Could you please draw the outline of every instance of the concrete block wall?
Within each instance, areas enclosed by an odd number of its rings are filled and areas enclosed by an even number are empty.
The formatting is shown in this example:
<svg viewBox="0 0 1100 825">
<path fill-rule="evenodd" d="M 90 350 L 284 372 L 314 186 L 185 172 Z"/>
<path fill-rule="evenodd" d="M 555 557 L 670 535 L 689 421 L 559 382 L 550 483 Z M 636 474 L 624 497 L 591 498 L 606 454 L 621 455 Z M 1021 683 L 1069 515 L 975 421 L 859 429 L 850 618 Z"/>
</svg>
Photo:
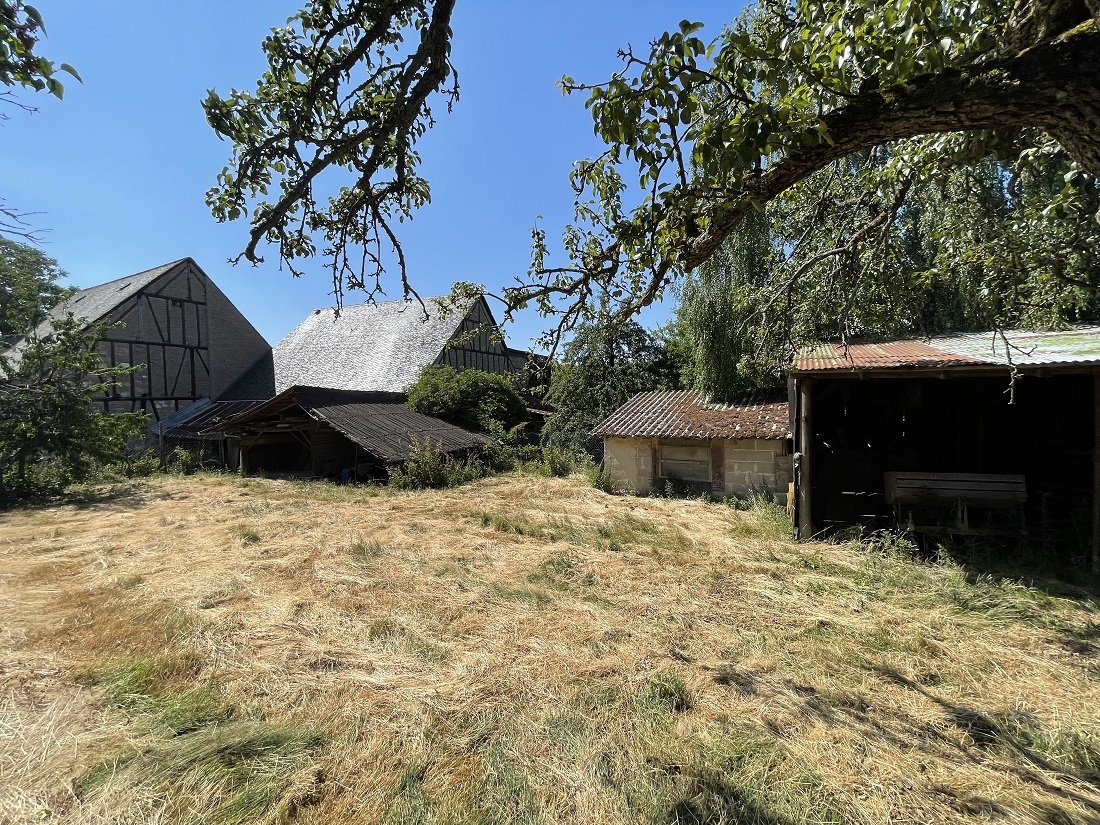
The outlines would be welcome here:
<svg viewBox="0 0 1100 825">
<path fill-rule="evenodd" d="M 725 475 L 725 492 L 729 495 L 746 495 L 763 490 L 771 491 L 781 502 L 785 502 L 789 484 L 793 478 L 792 457 L 784 454 L 785 441 L 770 439 L 724 441 Z"/>
<path fill-rule="evenodd" d="M 720 487 L 714 492 L 726 495 L 746 495 L 763 490 L 772 492 L 781 503 L 786 501 L 789 485 L 793 478 L 792 456 L 785 454 L 785 440 L 746 439 L 713 442 L 722 451 L 723 478 L 717 480 Z M 632 438 L 604 438 L 604 469 L 609 473 L 616 488 L 637 493 L 648 493 L 652 488 L 654 479 L 658 471 L 656 464 L 660 442 L 654 439 Z"/>
<path fill-rule="evenodd" d="M 656 445 L 655 440 L 638 438 L 604 438 L 604 470 L 609 474 L 616 489 L 638 493 L 646 493 L 651 490 L 655 472 L 653 457 Z"/>
</svg>

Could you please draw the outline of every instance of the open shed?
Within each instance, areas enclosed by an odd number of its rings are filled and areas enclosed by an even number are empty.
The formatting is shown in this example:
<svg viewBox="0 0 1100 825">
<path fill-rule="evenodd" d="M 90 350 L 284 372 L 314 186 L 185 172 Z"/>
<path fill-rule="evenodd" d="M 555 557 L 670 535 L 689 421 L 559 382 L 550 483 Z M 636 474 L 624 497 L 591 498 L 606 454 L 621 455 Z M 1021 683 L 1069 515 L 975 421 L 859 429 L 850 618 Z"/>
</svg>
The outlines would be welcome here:
<svg viewBox="0 0 1100 825">
<path fill-rule="evenodd" d="M 645 494 L 668 480 L 719 496 L 744 495 L 765 491 L 785 502 L 791 477 L 789 411 L 787 402 L 765 403 L 749 399 L 737 404 L 711 404 L 694 391 L 654 391 L 636 395 L 595 428 L 593 434 L 604 438 L 604 467 L 618 488 Z"/>
<path fill-rule="evenodd" d="M 394 393 L 345 391 L 296 386 L 210 430 L 239 439 L 241 471 L 245 474 L 261 473 L 302 477 L 361 480 L 385 478 L 389 466 L 402 463 L 413 455 L 418 443 L 444 453 L 462 453 L 487 444 L 488 438 L 410 409 L 404 402 L 404 395 Z"/>
<path fill-rule="evenodd" d="M 802 352 L 792 368 L 795 432 L 796 524 L 800 538 L 857 523 L 888 524 L 899 514 L 898 478 L 912 481 L 928 500 L 954 486 L 954 503 L 964 515 L 968 496 L 989 509 L 1003 501 L 1019 499 L 1022 511 L 1019 531 L 1038 541 L 1093 548 L 1094 566 L 1100 559 L 1100 327 L 1081 327 L 1061 332 L 989 332 L 919 340 L 901 340 L 875 344 L 821 345 Z M 980 524 L 944 525 L 949 533 L 979 532 Z"/>
</svg>

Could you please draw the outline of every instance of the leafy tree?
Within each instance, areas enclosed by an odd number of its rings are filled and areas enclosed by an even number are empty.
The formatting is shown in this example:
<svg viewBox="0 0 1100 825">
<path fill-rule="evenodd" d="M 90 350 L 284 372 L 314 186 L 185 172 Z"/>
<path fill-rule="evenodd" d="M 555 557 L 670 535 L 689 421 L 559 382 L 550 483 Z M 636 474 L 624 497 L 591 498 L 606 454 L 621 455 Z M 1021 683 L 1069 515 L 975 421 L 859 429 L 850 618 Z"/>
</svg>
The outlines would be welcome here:
<svg viewBox="0 0 1100 825">
<path fill-rule="evenodd" d="M 1055 170 L 1066 170 L 1043 210 L 1018 212 L 1030 238 L 1074 235 L 1063 222 L 1092 208 L 1100 166 L 1100 0 L 822 0 L 760 0 L 748 13 L 708 42 L 699 35 L 703 24 L 688 22 L 654 40 L 647 55 L 623 49 L 624 68 L 604 83 L 586 84 L 563 78 L 564 91 L 587 93 L 596 131 L 608 149 L 572 171 L 576 216 L 562 238 L 569 260 L 556 266 L 543 229 L 535 228 L 531 274 L 503 295 L 511 313 L 529 305 L 560 319 L 558 331 L 601 316 L 620 321 L 662 297 L 667 287 L 711 258 L 750 214 L 841 161 L 886 148 L 890 155 L 864 201 L 873 227 L 854 240 L 865 240 L 900 214 L 917 185 L 948 169 L 967 170 L 994 159 L 1015 178 L 1054 179 Z M 402 219 L 427 198 L 427 184 L 415 175 L 415 142 L 432 123 L 428 100 L 440 95 L 449 105 L 457 96 L 448 40 L 453 1 L 315 0 L 265 41 L 270 67 L 253 94 L 212 95 L 205 106 L 213 127 L 234 142 L 233 159 L 210 196 L 211 209 L 221 220 L 242 217 L 252 208 L 247 258 L 257 261 L 260 241 L 273 242 L 287 262 L 315 253 L 314 232 L 324 235 L 335 285 L 378 289 L 386 243 L 402 258 L 390 219 Z M 321 205 L 314 184 L 326 169 L 350 170 L 349 184 Z M 1013 289 L 1021 268 L 995 275 L 990 289 Z M 968 249 L 944 246 L 940 252 L 955 265 L 967 264 Z M 890 291 L 881 267 L 866 274 Z M 1038 231 L 1052 221 L 1060 228 L 1050 236 Z M 833 283 L 836 295 L 851 283 Z"/>
<path fill-rule="evenodd" d="M 104 330 L 100 327 L 86 329 L 84 323 L 71 317 L 56 323 L 49 335 L 25 338 L 16 352 L 0 356 L 0 507 L 22 499 L 58 493 L 68 484 L 85 480 L 97 464 L 120 460 L 125 454 L 127 440 L 139 435 L 145 419 L 141 414 L 106 415 L 95 412 L 91 398 L 107 389 L 116 377 L 129 373 L 126 367 L 105 367 L 95 345 Z"/>
<path fill-rule="evenodd" d="M 551 373 L 551 383 L 546 399 L 554 409 L 543 428 L 543 440 L 550 445 L 576 451 L 586 450 L 597 456 L 603 451 L 600 442 L 591 436 L 591 429 L 638 392 L 677 387 L 678 370 L 657 338 L 635 322 L 629 321 L 618 330 L 599 322 L 581 326 L 564 350 L 562 360 Z"/>
<path fill-rule="evenodd" d="M 0 0 L 0 87 L 6 87 L 0 93 L 0 103 L 12 105 L 31 113 L 34 108 L 20 101 L 11 89 L 14 87 L 46 92 L 60 99 L 64 96 L 64 85 L 58 77 L 58 73 L 65 73 L 79 80 L 79 76 L 74 68 L 65 62 L 57 65 L 36 52 L 37 44 L 45 32 L 45 26 L 41 16 L 35 7 L 20 0 Z M 0 197 L 0 233 L 28 238 L 34 234 L 25 221 L 25 214 L 7 205 Z M 6 113 L 0 111 L 0 120 L 7 118 Z"/>
<path fill-rule="evenodd" d="M 50 309 L 71 293 L 71 289 L 60 286 L 57 282 L 68 276 L 54 260 L 36 248 L 7 239 L 0 238 L 0 342 L 29 333 L 43 320 Z"/>
<path fill-rule="evenodd" d="M 434 365 L 426 368 L 419 379 L 408 391 L 408 404 L 418 412 L 436 417 L 465 428 L 504 435 L 530 420 L 525 405 L 511 380 L 507 376 L 471 369 L 458 371 L 449 366 Z"/>
<path fill-rule="evenodd" d="M 687 280 L 678 314 L 693 364 L 691 383 L 720 397 L 782 381 L 782 369 L 799 346 L 816 340 L 923 335 L 1011 326 L 1050 327 L 1098 318 L 1096 281 L 1100 276 L 1100 229 L 1087 211 L 1054 219 L 1042 214 L 1062 183 L 1062 175 L 1038 175 L 1026 169 L 1020 178 L 992 158 L 964 169 L 949 168 L 903 182 L 904 202 L 885 177 L 893 156 L 885 149 L 838 161 L 746 217 L 741 227 Z M 893 198 L 891 209 L 880 201 Z"/>
<path fill-rule="evenodd" d="M 253 93 L 233 91 L 224 99 L 211 89 L 203 105 L 211 127 L 234 144 L 232 158 L 206 197 L 213 214 L 220 222 L 250 215 L 249 241 L 238 259 L 260 262 L 259 243 L 273 243 L 281 261 L 297 276 L 301 259 L 312 259 L 317 251 L 315 234 L 323 235 L 338 301 L 345 287 L 380 293 L 385 248 L 396 256 L 405 297 L 413 293 L 394 226 L 430 199 L 429 183 L 418 175 L 417 142 L 435 122 L 430 103 L 437 94 L 449 109 L 459 96 L 457 74 L 450 62 L 450 22 L 455 0 L 308 0 L 302 10 L 262 42 L 269 65 Z M 318 197 L 318 191 L 335 191 L 327 198 Z M 346 172 L 342 181 L 331 173 Z"/>
</svg>

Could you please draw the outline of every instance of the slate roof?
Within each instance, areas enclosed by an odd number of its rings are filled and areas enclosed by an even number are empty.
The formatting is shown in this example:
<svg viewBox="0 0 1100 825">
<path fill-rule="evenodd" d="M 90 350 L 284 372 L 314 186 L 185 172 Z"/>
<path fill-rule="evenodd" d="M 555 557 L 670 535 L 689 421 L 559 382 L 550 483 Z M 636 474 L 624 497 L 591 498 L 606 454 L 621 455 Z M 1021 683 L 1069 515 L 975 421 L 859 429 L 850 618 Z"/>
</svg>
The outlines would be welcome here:
<svg viewBox="0 0 1100 825">
<path fill-rule="evenodd" d="M 70 313 L 76 318 L 91 324 L 102 319 L 121 304 L 147 286 L 176 267 L 191 259 L 185 258 L 170 263 L 94 286 L 79 290 L 55 306 L 35 330 L 35 336 L 42 337 L 49 334 L 54 323 L 67 317 Z M 10 354 L 19 358 L 23 348 L 25 338 L 13 343 Z"/>
<path fill-rule="evenodd" d="M 304 386 L 352 391 L 401 393 L 418 379 L 424 367 L 433 364 L 458 329 L 469 307 L 456 309 L 444 317 L 434 299 L 427 299 L 423 306 L 417 301 L 397 301 L 344 307 L 338 316 L 330 309 L 316 309 L 273 349 L 275 390 L 280 393 L 293 386 Z"/>
<path fill-rule="evenodd" d="M 636 395 L 594 429 L 593 434 L 606 437 L 672 438 L 695 439 L 783 439 L 790 436 L 788 402 L 763 403 L 749 399 L 739 404 L 710 404 L 693 391 L 654 391 Z"/>
<path fill-rule="evenodd" d="M 413 410 L 404 403 L 403 396 L 395 393 L 343 391 L 320 388 L 295 386 L 235 418 L 212 428 L 214 432 L 240 433 L 248 430 L 249 424 L 258 423 L 296 405 L 313 418 L 328 424 L 369 453 L 387 462 L 398 462 L 408 459 L 414 451 L 414 441 L 422 444 L 430 443 L 434 449 L 444 452 L 462 451 L 487 444 L 491 439 Z"/>
<path fill-rule="evenodd" d="M 1071 365 L 1100 365 L 1100 326 L 1089 326 L 1054 332 L 1037 332 L 1014 330 L 979 332 L 917 340 L 901 340 L 871 344 L 853 344 L 846 348 L 839 344 L 820 344 L 802 351 L 796 358 L 792 368 L 797 372 L 823 372 L 843 370 L 864 370 L 977 366 L 982 367 L 1008 366 L 1029 367 Z"/>
</svg>

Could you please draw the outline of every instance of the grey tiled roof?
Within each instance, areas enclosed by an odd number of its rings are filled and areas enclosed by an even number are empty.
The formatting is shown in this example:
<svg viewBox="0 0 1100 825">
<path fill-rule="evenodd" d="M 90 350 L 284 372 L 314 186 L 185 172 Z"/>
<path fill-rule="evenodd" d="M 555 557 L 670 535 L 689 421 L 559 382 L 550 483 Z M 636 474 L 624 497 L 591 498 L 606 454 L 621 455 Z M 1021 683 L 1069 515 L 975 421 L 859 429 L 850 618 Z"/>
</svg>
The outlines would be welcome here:
<svg viewBox="0 0 1100 825">
<path fill-rule="evenodd" d="M 705 401 L 694 391 L 654 391 L 636 395 L 594 429 L 594 435 L 609 437 L 673 438 L 694 439 L 782 439 L 790 436 L 788 402 L 763 403 L 750 399 L 738 404 L 713 404 Z"/>
<path fill-rule="evenodd" d="M 280 393 L 293 386 L 304 386 L 343 390 L 401 393 L 418 379 L 424 367 L 434 363 L 458 328 L 469 307 L 456 309 L 444 317 L 433 298 L 424 303 L 399 301 L 344 307 L 338 316 L 330 309 L 316 309 L 273 349 L 275 390 Z"/>
</svg>

